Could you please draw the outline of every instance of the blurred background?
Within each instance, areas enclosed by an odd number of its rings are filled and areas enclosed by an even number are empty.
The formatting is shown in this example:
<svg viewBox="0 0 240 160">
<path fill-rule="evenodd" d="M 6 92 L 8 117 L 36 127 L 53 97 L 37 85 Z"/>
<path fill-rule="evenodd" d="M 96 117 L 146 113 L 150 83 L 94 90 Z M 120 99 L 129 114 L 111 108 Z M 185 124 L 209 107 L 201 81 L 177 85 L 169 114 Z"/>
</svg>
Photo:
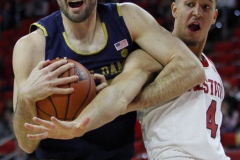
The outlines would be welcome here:
<svg viewBox="0 0 240 160">
<path fill-rule="evenodd" d="M 223 80 L 226 93 L 224 100 L 222 104 L 223 120 L 221 128 L 222 133 L 221 140 L 227 155 L 230 156 L 232 160 L 240 160 L 240 0 L 218 0 L 217 7 L 219 11 L 218 19 L 215 25 L 211 29 L 204 52 L 215 64 L 217 69 Z M 18 39 L 28 33 L 30 24 L 51 13 L 59 9 L 56 0 L 1 0 L 0 3 L 0 159 L 5 160 L 11 159 L 14 160 L 32 160 L 36 159 L 35 154 L 27 154 L 18 147 L 13 133 L 12 124 L 13 104 L 12 100 L 13 94 L 13 85 L 14 79 L 12 67 L 12 56 L 13 48 Z M 170 8 L 172 0 L 103 0 L 99 0 L 98 3 L 123 2 L 131 2 L 135 3 L 143 8 L 156 18 L 159 24 L 166 28 L 167 30 L 172 31 L 173 27 L 173 19 Z M 142 139 L 140 126 L 137 121 L 135 129 L 136 130 L 135 151 L 135 157 L 131 160 L 141 160 L 148 159 L 147 156 Z"/>
</svg>

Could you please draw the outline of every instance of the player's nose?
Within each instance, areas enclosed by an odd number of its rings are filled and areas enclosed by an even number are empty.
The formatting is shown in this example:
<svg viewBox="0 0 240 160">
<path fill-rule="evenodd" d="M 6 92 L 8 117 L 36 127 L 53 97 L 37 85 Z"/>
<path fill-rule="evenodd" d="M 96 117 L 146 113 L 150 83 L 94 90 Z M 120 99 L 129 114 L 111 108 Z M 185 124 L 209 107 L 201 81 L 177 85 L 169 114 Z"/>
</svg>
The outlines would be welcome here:
<svg viewBox="0 0 240 160">
<path fill-rule="evenodd" d="M 193 9 L 193 10 L 192 14 L 197 17 L 202 17 L 203 15 L 203 11 L 200 5 L 198 3 Z"/>
</svg>

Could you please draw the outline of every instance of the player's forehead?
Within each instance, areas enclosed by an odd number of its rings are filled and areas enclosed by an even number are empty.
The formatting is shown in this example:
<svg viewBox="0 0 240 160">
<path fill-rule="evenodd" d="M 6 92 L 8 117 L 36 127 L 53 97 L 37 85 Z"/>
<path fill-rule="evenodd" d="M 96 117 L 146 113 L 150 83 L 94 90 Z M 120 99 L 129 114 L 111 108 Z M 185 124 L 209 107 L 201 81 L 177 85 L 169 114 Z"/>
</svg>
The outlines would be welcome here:
<svg viewBox="0 0 240 160">
<path fill-rule="evenodd" d="M 202 2 L 215 3 L 216 5 L 217 1 L 218 0 L 175 0 L 175 2 L 179 3 L 180 2 L 184 2 L 182 3 L 189 2 L 199 2 L 204 3 Z"/>
</svg>

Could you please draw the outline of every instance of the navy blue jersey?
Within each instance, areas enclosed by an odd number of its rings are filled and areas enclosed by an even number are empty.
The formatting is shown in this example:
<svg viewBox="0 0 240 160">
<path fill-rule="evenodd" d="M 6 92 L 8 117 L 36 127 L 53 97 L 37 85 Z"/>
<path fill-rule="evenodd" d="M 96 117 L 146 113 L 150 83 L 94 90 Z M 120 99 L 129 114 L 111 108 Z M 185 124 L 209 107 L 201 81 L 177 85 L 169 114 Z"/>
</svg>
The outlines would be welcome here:
<svg viewBox="0 0 240 160">
<path fill-rule="evenodd" d="M 107 80 L 110 80 L 116 76 L 122 71 L 124 63 L 127 57 L 135 48 L 118 6 L 118 4 L 98 4 L 97 9 L 104 31 L 106 39 L 105 46 L 100 50 L 94 53 L 83 53 L 75 51 L 73 47 L 68 42 L 65 35 L 64 27 L 62 21 L 61 12 L 57 11 L 33 24 L 30 28 L 31 32 L 38 28 L 42 29 L 46 38 L 46 42 L 45 59 L 49 59 L 62 58 L 66 57 L 79 62 L 85 66 L 92 73 L 104 74 Z M 105 125 L 98 129 L 88 132 L 82 137 L 69 140 L 58 140 L 50 139 L 42 140 L 36 151 L 37 157 L 41 159 L 64 159 L 95 160 L 105 160 L 109 159 L 130 160 L 134 152 L 134 127 L 136 120 L 136 112 L 132 112 L 125 115 L 117 117 L 115 120 Z M 108 97 L 104 98 L 107 102 Z"/>
</svg>

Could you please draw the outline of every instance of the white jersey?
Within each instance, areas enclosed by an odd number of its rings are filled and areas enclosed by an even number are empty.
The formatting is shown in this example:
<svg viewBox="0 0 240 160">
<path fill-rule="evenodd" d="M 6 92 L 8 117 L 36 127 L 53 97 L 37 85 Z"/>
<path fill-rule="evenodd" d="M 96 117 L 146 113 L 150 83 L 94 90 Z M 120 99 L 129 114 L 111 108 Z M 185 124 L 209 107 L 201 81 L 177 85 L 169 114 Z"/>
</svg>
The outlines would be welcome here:
<svg viewBox="0 0 240 160">
<path fill-rule="evenodd" d="M 205 71 L 206 79 L 204 83 L 195 87 L 177 98 L 158 106 L 143 110 L 138 112 L 138 117 L 141 124 L 144 143 L 150 160 L 173 159 L 177 157 L 181 159 L 187 158 L 188 159 L 213 160 L 227 160 L 231 159 L 226 156 L 220 140 L 220 128 L 222 120 L 221 103 L 224 97 L 224 90 L 221 78 L 220 77 L 211 61 L 203 54 L 205 61 L 202 61 Z"/>
</svg>

